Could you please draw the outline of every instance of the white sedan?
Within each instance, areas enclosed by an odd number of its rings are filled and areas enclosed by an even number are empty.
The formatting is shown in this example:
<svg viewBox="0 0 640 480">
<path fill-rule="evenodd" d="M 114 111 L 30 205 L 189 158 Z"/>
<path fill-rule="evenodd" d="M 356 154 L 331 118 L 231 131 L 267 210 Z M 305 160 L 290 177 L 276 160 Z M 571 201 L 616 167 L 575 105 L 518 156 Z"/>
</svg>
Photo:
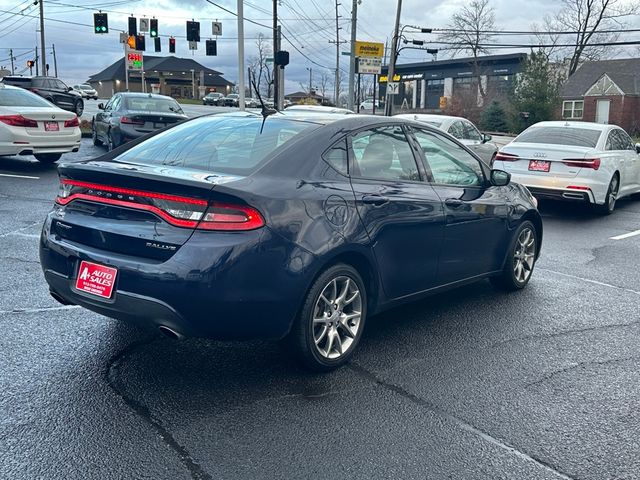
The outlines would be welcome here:
<svg viewBox="0 0 640 480">
<path fill-rule="evenodd" d="M 466 119 L 461 117 L 441 115 L 437 114 L 397 114 L 396 117 L 408 119 L 428 124 L 448 133 L 470 149 L 483 160 L 491 166 L 498 149 L 497 145 L 491 141 L 491 135 L 481 133 L 473 123 Z"/>
<path fill-rule="evenodd" d="M 51 163 L 57 161 L 64 153 L 79 151 L 81 136 L 78 119 L 75 113 L 63 110 L 50 103 L 39 96 L 24 89 L 7 85 L 0 83 L 0 156 L 7 155 L 34 155 L 37 160 L 44 163 Z"/>
<path fill-rule="evenodd" d="M 609 214 L 614 210 L 616 199 L 640 192 L 640 146 L 635 146 L 627 133 L 618 126 L 586 122 L 539 122 L 531 126 L 498 152 L 494 166 L 510 173 L 513 180 L 527 186 L 535 197 L 593 203 L 603 214 Z"/>
</svg>

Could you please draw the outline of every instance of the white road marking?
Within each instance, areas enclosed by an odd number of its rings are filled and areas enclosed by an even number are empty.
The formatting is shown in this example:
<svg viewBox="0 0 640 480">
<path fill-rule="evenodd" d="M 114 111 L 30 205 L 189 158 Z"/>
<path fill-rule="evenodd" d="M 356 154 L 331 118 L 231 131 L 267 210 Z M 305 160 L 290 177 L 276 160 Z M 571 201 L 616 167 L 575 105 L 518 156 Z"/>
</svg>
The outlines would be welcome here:
<svg viewBox="0 0 640 480">
<path fill-rule="evenodd" d="M 51 311 L 55 311 L 75 309 L 81 308 L 77 305 L 64 305 L 62 306 L 49 307 L 35 308 L 16 308 L 12 310 L 8 310 L 0 311 L 0 314 L 18 314 L 41 313 Z"/>
<path fill-rule="evenodd" d="M 541 267 L 538 267 L 539 270 L 545 271 L 570 278 L 580 280 L 589 283 L 601 286 L 623 291 L 635 294 L 640 296 L 640 291 L 638 291 L 631 289 L 611 284 L 574 275 L 545 268 Z"/>
<path fill-rule="evenodd" d="M 0 173 L 0 176 L 17 178 L 32 179 L 40 179 L 40 177 L 32 176 L 21 175 L 9 174 Z"/>
<path fill-rule="evenodd" d="M 610 239 L 615 240 L 620 240 L 635 236 L 640 235 L 640 230 L 635 230 L 637 231 L 634 231 L 616 236 L 612 237 L 610 237 Z"/>
</svg>

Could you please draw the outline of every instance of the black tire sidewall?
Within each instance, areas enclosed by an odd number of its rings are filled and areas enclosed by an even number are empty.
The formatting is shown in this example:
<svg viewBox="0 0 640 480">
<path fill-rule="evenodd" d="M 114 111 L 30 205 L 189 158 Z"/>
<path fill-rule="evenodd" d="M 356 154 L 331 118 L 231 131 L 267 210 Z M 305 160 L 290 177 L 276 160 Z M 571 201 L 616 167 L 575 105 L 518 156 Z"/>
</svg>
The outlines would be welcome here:
<svg viewBox="0 0 640 480">
<path fill-rule="evenodd" d="M 74 114 L 75 112 L 78 117 L 81 117 L 84 112 L 84 102 L 81 100 L 77 100 L 74 106 Z M 79 108 L 81 111 L 78 113 Z"/>
<path fill-rule="evenodd" d="M 510 288 L 517 290 L 525 288 L 532 276 L 534 271 L 537 258 L 534 258 L 534 263 L 532 267 L 531 273 L 527 279 L 523 282 L 518 281 L 515 276 L 515 272 L 513 267 L 514 257 L 518 239 L 522 231 L 526 228 L 530 228 L 533 232 L 535 240 L 535 248 L 537 253 L 538 247 L 538 233 L 533 222 L 526 220 L 520 224 L 513 237 L 508 255 L 507 261 L 504 268 L 503 278 L 507 281 Z"/>
</svg>

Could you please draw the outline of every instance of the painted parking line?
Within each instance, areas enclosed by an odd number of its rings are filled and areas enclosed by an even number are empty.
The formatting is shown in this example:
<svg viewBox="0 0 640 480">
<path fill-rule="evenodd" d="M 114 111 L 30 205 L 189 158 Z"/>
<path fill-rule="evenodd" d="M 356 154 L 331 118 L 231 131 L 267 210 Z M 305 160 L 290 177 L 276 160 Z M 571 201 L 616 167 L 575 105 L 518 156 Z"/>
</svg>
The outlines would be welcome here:
<svg viewBox="0 0 640 480">
<path fill-rule="evenodd" d="M 40 179 L 40 177 L 23 175 L 9 174 L 0 173 L 0 176 L 16 178 L 35 179 Z"/>
<path fill-rule="evenodd" d="M 615 240 L 620 240 L 635 236 L 640 235 L 640 230 L 636 230 L 636 231 L 629 232 L 627 233 L 612 237 L 610 237 L 610 239 Z"/>
</svg>

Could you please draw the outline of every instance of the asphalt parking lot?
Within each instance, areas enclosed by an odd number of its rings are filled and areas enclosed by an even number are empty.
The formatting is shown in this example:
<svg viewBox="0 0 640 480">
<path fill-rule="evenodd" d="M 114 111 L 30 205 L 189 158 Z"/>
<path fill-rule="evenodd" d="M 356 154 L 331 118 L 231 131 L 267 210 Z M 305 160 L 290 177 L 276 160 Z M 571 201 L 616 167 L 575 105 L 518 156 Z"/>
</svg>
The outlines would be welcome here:
<svg viewBox="0 0 640 480">
<path fill-rule="evenodd" d="M 57 304 L 49 295 L 38 262 L 38 232 L 58 190 L 55 166 L 45 166 L 27 157 L 0 158 L 0 479 L 233 479 L 237 478 L 604 479 L 640 479 L 640 269 L 640 235 L 614 238 L 640 229 L 640 199 L 621 200 L 612 216 L 602 217 L 572 205 L 541 204 L 545 230 L 542 254 L 528 288 L 510 296 L 497 292 L 485 281 L 370 318 L 358 353 L 347 367 L 328 375 L 311 375 L 297 368 L 277 344 L 269 342 L 229 343 L 192 339 L 177 342 L 78 308 Z M 105 151 L 84 140 L 80 152 L 64 158 L 85 159 Z"/>
</svg>

